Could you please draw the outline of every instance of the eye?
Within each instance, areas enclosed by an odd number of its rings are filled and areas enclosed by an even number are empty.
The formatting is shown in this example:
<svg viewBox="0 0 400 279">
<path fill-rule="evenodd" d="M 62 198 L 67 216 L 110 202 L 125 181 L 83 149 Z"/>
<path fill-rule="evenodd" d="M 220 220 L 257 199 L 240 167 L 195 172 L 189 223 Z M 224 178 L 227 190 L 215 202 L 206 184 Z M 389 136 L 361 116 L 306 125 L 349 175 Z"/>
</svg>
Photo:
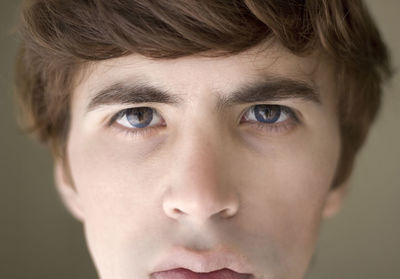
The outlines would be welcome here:
<svg viewBox="0 0 400 279">
<path fill-rule="evenodd" d="M 243 117 L 245 121 L 255 125 L 259 129 L 269 132 L 282 132 L 291 128 L 295 125 L 299 123 L 298 117 L 296 115 L 290 108 L 284 106 L 278 105 L 259 104 L 253 106 L 245 113 Z"/>
<path fill-rule="evenodd" d="M 282 122 L 289 118 L 288 112 L 284 110 L 282 106 L 278 105 L 256 105 L 251 107 L 251 108 L 247 114 L 245 114 L 245 118 L 248 120 L 252 120 L 257 121 L 264 123 L 268 123 L 273 124 L 271 123 Z"/>
<path fill-rule="evenodd" d="M 149 107 L 134 107 L 136 108 L 131 108 L 123 110 L 113 116 L 109 122 L 109 127 L 115 123 L 125 128 L 125 132 L 132 133 L 141 133 L 153 128 L 159 127 L 164 125 L 164 121 L 160 115 L 153 109 Z"/>
<path fill-rule="evenodd" d="M 261 105 L 254 105 L 244 114 L 243 119 L 253 125 L 258 129 L 268 133 L 275 132 L 281 132 L 285 131 L 299 123 L 299 121 L 295 114 L 289 107 L 278 105 L 259 104 Z M 148 133 L 154 132 L 155 129 L 166 126 L 165 122 L 157 111 L 149 107 L 136 107 L 122 110 L 112 117 L 107 126 L 113 126 L 116 124 L 123 127 L 122 131 L 129 135 L 135 136 L 140 134 L 144 135 Z"/>
</svg>

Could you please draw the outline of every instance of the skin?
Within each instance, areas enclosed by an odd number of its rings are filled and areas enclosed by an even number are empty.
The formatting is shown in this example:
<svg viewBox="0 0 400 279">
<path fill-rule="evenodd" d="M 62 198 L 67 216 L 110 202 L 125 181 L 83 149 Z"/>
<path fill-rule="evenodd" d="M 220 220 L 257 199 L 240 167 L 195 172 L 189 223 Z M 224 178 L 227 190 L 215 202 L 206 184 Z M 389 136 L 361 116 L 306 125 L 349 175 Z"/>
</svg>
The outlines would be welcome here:
<svg viewBox="0 0 400 279">
<path fill-rule="evenodd" d="M 71 178 L 59 160 L 55 164 L 55 175 L 58 188 L 70 212 L 83 223 L 89 248 L 100 277 L 104 279 L 148 278 L 160 256 L 174 245 L 197 251 L 207 251 L 222 247 L 229 248 L 250 263 L 254 278 L 295 279 L 303 278 L 313 254 L 321 221 L 336 212 L 340 206 L 345 187 L 331 188 L 341 148 L 336 110 L 335 87 L 332 64 L 317 52 L 305 57 L 295 56 L 276 43 L 265 48 L 257 47 L 237 55 L 213 58 L 193 56 L 170 60 L 154 60 L 136 55 L 93 63 L 79 81 L 72 96 L 71 123 L 67 145 L 67 153 Z M 239 122 L 245 112 L 258 103 L 239 104 L 216 111 L 215 107 L 218 96 L 229 96 L 234 90 L 260 80 L 264 77 L 283 77 L 303 81 L 315 87 L 320 96 L 321 104 L 295 97 L 266 103 L 289 107 L 296 113 L 301 122 L 288 121 L 279 123 L 273 128 L 260 129 L 249 121 Z M 85 114 L 90 98 L 97 91 L 116 81 L 126 83 L 144 82 L 181 96 L 185 102 L 180 106 L 156 103 L 104 105 Z M 108 127 L 107 121 L 120 111 L 132 107 L 150 107 L 157 111 L 163 121 L 154 122 L 154 128 L 145 134 L 126 134 L 126 127 L 116 124 Z"/>
</svg>

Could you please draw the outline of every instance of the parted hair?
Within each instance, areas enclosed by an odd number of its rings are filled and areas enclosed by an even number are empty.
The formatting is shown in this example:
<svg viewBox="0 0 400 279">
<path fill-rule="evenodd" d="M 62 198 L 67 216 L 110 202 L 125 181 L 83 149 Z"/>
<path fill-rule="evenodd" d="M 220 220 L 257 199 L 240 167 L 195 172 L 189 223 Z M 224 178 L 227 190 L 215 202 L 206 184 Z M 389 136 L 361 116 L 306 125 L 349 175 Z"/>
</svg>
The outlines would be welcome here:
<svg viewBox="0 0 400 279">
<path fill-rule="evenodd" d="M 15 85 L 20 111 L 20 123 L 24 129 L 49 146 L 54 157 L 67 163 L 66 148 L 70 117 L 70 100 L 78 74 L 88 63 L 125 56 L 134 53 L 157 59 L 173 59 L 196 54 L 218 56 L 237 54 L 269 40 L 276 40 L 295 55 L 304 56 L 316 50 L 323 52 L 334 62 L 337 91 L 337 113 L 340 126 L 342 150 L 332 187 L 339 185 L 347 179 L 351 173 L 355 157 L 363 143 L 380 106 L 383 81 L 391 75 L 391 68 L 387 49 L 370 15 L 361 0 L 159 0 L 29 0 L 24 3 L 19 27 L 21 42 L 17 60 Z"/>
</svg>

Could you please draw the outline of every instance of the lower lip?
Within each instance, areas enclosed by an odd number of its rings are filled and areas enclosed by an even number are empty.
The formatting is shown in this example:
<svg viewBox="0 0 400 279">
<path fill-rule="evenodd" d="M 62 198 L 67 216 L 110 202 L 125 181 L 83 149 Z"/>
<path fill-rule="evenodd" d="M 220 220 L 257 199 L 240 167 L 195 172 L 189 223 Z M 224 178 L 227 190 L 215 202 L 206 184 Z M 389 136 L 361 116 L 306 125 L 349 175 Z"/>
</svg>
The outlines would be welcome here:
<svg viewBox="0 0 400 279">
<path fill-rule="evenodd" d="M 251 279 L 253 275 L 247 274 L 241 274 L 228 269 L 223 269 L 207 273 L 197 273 L 184 268 L 176 269 L 165 271 L 153 273 L 151 277 L 153 279 Z"/>
</svg>

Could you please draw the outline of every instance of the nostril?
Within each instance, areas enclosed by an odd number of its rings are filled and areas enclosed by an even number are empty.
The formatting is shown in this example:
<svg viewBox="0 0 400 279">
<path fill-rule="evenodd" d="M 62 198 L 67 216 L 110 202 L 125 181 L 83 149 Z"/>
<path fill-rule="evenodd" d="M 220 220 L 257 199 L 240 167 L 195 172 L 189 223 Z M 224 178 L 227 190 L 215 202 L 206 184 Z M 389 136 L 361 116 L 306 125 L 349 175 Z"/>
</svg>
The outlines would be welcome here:
<svg viewBox="0 0 400 279">
<path fill-rule="evenodd" d="M 219 215 L 224 218 L 228 218 L 232 216 L 233 214 L 230 212 L 233 211 L 229 209 L 225 209 L 221 211 L 220 210 Z"/>
<path fill-rule="evenodd" d="M 183 214 L 184 214 L 184 212 L 177 208 L 174 208 L 173 211 L 174 214 L 180 214 L 178 215 Z"/>
<path fill-rule="evenodd" d="M 237 196 L 227 196 L 222 198 L 216 193 L 209 194 L 197 193 L 194 194 L 192 193 L 171 196 L 171 195 L 163 197 L 162 206 L 164 213 L 169 217 L 174 219 L 185 218 L 191 218 L 198 219 L 202 221 L 211 218 L 215 219 L 219 218 L 223 218 L 225 219 L 230 218 L 236 215 L 239 208 L 239 200 Z"/>
</svg>

